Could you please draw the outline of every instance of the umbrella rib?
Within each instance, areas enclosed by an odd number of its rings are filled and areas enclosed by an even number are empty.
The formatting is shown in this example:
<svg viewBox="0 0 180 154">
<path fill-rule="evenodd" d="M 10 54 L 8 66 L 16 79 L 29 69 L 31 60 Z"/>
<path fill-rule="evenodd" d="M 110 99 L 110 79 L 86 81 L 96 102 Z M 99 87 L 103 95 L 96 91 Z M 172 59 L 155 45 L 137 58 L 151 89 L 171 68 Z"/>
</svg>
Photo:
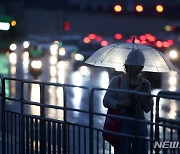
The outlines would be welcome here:
<svg viewBox="0 0 180 154">
<path fill-rule="evenodd" d="M 170 71 L 171 71 L 171 70 L 168 64 L 167 63 L 166 59 L 161 55 L 162 54 L 157 51 L 160 56 L 162 57 L 165 62 L 165 63 Z"/>
<path fill-rule="evenodd" d="M 112 47 L 108 52 L 104 58 L 101 62 L 102 63 L 110 52 L 113 48 L 113 45 Z"/>
</svg>

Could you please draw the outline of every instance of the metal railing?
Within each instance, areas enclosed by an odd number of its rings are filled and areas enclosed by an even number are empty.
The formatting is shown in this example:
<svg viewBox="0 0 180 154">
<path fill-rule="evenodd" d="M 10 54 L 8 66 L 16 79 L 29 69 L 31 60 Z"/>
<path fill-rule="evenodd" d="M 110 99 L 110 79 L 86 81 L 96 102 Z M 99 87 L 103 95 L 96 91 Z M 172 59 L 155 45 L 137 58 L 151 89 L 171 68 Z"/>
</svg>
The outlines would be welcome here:
<svg viewBox="0 0 180 154">
<path fill-rule="evenodd" d="M 86 87 L 64 84 L 53 83 L 33 81 L 10 78 L 1 78 L 2 86 L 2 91 L 1 95 L 2 99 L 2 153 L 7 154 L 11 153 L 16 154 L 43 153 L 64 154 L 103 154 L 113 154 L 113 147 L 102 138 L 102 128 L 104 120 L 106 116 L 114 116 L 105 114 L 105 111 L 96 111 L 97 103 L 95 106 L 96 96 L 100 94 L 97 92 L 104 92 L 108 89 L 98 88 L 94 88 L 90 90 Z M 139 139 L 148 141 L 150 145 L 149 153 L 179 153 L 179 149 L 162 149 L 158 148 L 154 149 L 154 141 L 179 141 L 180 137 L 180 121 L 160 117 L 159 112 L 159 102 L 161 98 L 180 100 L 180 96 L 179 93 L 161 91 L 156 95 L 148 95 L 144 93 L 136 93 L 139 95 L 145 95 L 156 99 L 155 106 L 155 110 L 152 110 L 149 115 L 149 119 L 145 120 L 120 116 L 117 118 L 142 122 L 147 124 L 149 128 L 149 137 L 144 137 L 120 133 L 111 133 L 116 135 Z M 86 109 L 69 107 L 69 98 L 74 96 L 68 91 L 72 88 L 79 88 L 84 90 L 88 97 L 85 102 L 87 107 Z M 63 93 L 62 97 L 63 102 L 62 106 L 54 105 L 50 103 L 46 103 L 47 91 L 45 90 L 50 86 L 61 88 Z M 31 101 L 26 98 L 26 91 L 25 87 L 31 84 L 35 84 L 39 86 L 40 92 L 40 101 L 38 102 Z M 6 81 L 12 82 L 16 82 L 16 90 L 17 95 L 13 97 L 11 95 L 7 97 L 6 90 Z M 47 111 L 54 112 L 54 110 L 62 111 L 61 114 L 63 115 L 60 119 L 47 116 Z M 40 110 L 39 115 L 26 112 L 26 109 L 32 106 L 36 106 Z M 123 90 L 117 90 L 111 89 L 112 91 L 128 93 L 132 93 L 134 92 Z M 73 114 L 71 112 L 80 114 L 78 118 L 74 117 L 70 118 Z M 15 106 L 15 109 L 11 110 L 11 106 Z M 16 106 L 20 107 L 16 110 Z M 168 132 L 170 136 L 167 136 Z"/>
</svg>

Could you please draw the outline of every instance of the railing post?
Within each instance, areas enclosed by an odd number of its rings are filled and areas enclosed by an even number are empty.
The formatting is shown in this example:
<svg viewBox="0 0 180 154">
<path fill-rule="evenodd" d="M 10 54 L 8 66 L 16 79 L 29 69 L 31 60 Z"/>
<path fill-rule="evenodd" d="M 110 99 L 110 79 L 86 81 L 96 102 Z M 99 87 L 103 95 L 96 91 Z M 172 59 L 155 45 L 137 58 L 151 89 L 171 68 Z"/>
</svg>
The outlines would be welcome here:
<svg viewBox="0 0 180 154">
<path fill-rule="evenodd" d="M 93 146 L 93 102 L 94 90 L 93 88 L 90 92 L 89 101 L 89 142 L 90 154 L 93 154 L 93 149 L 94 151 Z"/>
<path fill-rule="evenodd" d="M 66 96 L 66 89 L 64 85 L 63 87 L 63 91 L 64 101 L 63 106 L 64 104 L 64 117 L 63 132 L 63 154 L 67 154 L 67 111 Z"/>
<path fill-rule="evenodd" d="M 5 78 L 1 79 L 2 85 L 2 154 L 5 154 L 6 152 L 6 141 L 5 136 L 6 132 L 5 129 L 6 131 L 5 124 L 5 110 L 4 112 L 5 108 L 5 79 L 3 79 Z"/>
<path fill-rule="evenodd" d="M 24 85 L 24 83 L 25 82 L 21 81 L 21 90 L 20 88 L 21 92 L 20 91 L 21 95 L 21 99 L 20 97 L 21 103 L 21 111 L 20 122 L 21 130 L 20 135 L 21 133 L 20 137 L 21 135 L 20 142 L 20 146 L 21 146 L 20 150 L 20 154 L 24 154 L 25 152 L 25 134 L 24 129 L 25 131 L 25 127 L 24 124 L 25 126 L 24 119 L 24 89 L 23 91 L 24 87 L 23 89 Z"/>
<path fill-rule="evenodd" d="M 40 106 L 40 115 L 42 118 L 40 121 L 40 153 L 41 153 L 45 154 L 46 152 L 46 123 L 44 119 L 45 117 L 45 108 L 44 106 Z M 40 104 L 45 104 L 44 92 L 45 90 L 45 86 L 42 82 L 42 84 L 40 84 Z"/>
<path fill-rule="evenodd" d="M 159 129 L 159 121 L 160 123 L 159 118 L 159 102 L 161 97 L 165 98 L 164 97 L 169 99 L 169 98 L 173 99 L 180 100 L 180 96 L 179 98 L 180 94 L 179 96 L 180 93 L 178 93 L 167 91 L 161 91 L 157 94 L 156 105 L 156 116 L 155 120 L 156 124 L 155 129 L 155 140 L 158 141 L 159 141 L 159 134 L 160 136 Z M 159 154 L 159 148 L 156 148 L 155 151 L 155 153 Z"/>
<path fill-rule="evenodd" d="M 155 128 L 155 141 L 159 141 L 159 105 L 160 97 L 157 97 L 156 100 L 156 108 L 155 121 L 155 125 L 156 123 Z M 159 148 L 156 148 L 155 151 L 156 154 L 159 154 Z"/>
<path fill-rule="evenodd" d="M 154 135 L 153 137 L 154 128 L 153 130 L 154 127 L 153 124 L 150 124 L 150 139 L 153 139 Z M 153 122 L 154 120 L 154 112 L 152 108 L 150 116 L 150 121 Z M 153 154 L 153 143 L 154 142 L 150 141 L 150 154 Z M 154 109 L 154 106 L 153 107 Z"/>
</svg>

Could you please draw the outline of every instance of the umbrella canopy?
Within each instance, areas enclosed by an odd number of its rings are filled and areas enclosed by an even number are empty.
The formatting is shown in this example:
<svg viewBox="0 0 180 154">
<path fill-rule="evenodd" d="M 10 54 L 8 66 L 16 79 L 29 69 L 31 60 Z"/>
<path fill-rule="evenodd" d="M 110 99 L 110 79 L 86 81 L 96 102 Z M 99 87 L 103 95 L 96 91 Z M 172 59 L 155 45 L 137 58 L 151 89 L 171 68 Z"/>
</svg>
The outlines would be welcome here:
<svg viewBox="0 0 180 154">
<path fill-rule="evenodd" d="M 179 70 L 175 67 L 173 65 L 170 61 L 163 53 L 158 50 L 145 45 L 133 43 L 120 43 L 116 44 L 111 44 L 107 46 L 101 48 L 88 58 L 85 63 L 96 66 L 108 67 L 115 68 L 121 71 L 125 70 L 124 69 L 124 64 L 133 65 L 137 65 L 144 66 L 143 70 L 141 71 L 156 72 L 166 72 L 175 71 L 179 73 Z"/>
</svg>

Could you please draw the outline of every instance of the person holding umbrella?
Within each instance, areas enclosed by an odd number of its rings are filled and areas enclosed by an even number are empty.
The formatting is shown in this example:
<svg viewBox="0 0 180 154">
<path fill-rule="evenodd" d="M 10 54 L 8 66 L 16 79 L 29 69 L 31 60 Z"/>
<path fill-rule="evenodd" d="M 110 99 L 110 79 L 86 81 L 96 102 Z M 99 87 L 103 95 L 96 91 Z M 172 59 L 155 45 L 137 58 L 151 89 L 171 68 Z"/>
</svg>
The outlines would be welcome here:
<svg viewBox="0 0 180 154">
<path fill-rule="evenodd" d="M 109 85 L 108 89 L 114 88 L 112 89 L 130 90 L 136 92 L 143 92 L 149 94 L 151 93 L 151 85 L 149 81 L 141 77 L 140 74 L 142 72 L 158 72 L 158 73 L 175 71 L 179 73 L 180 72 L 161 51 L 145 45 L 135 43 L 133 38 L 133 43 L 123 43 L 111 44 L 101 48 L 98 50 L 87 59 L 85 63 L 96 66 L 114 68 L 120 71 L 124 71 L 125 67 L 125 74 L 118 76 L 113 77 Z M 107 90 L 103 100 L 103 103 L 105 107 L 116 110 L 121 115 L 138 119 L 145 119 L 144 112 L 148 112 L 152 109 L 153 105 L 153 98 L 149 96 L 119 92 L 114 92 Z M 145 140 L 137 138 L 134 139 L 129 137 L 119 137 L 114 146 L 115 154 L 130 154 L 128 153 L 147 154 L 148 152 L 148 142 Z M 135 121 L 120 119 L 120 125 L 119 132 L 126 134 L 144 137 L 148 136 L 148 132 L 146 124 L 142 122 L 134 120 Z"/>
<path fill-rule="evenodd" d="M 140 51 L 136 50 L 129 54 L 126 61 L 125 62 L 125 74 L 118 76 L 113 77 L 110 83 L 108 88 L 113 89 L 131 90 L 135 92 L 141 91 L 142 92 L 146 92 L 150 94 L 151 92 L 151 87 L 149 81 L 141 77 L 140 74 L 143 68 L 144 62 L 145 60 L 143 55 Z M 153 105 L 153 99 L 150 97 L 146 97 L 138 95 L 125 93 L 116 93 L 112 91 L 107 91 L 104 97 L 103 103 L 105 107 L 120 111 L 120 115 L 129 117 L 141 119 L 145 119 L 144 112 L 148 112 L 152 109 Z M 137 152 L 137 154 L 147 154 L 148 152 L 148 142 L 144 140 L 137 139 L 126 137 L 119 137 L 117 141 L 114 146 L 114 153 L 117 154 L 128 154 L 132 153 Z M 147 125 L 145 123 L 134 121 L 121 119 L 120 122 L 120 128 L 119 132 L 124 134 L 127 135 L 135 135 L 143 137 L 147 137 L 148 135 Z M 134 60 L 139 61 L 139 65 L 134 65 L 130 62 L 136 58 L 133 56 L 139 57 Z M 121 83 L 119 87 L 118 86 L 118 80 L 121 80 Z"/>
</svg>

